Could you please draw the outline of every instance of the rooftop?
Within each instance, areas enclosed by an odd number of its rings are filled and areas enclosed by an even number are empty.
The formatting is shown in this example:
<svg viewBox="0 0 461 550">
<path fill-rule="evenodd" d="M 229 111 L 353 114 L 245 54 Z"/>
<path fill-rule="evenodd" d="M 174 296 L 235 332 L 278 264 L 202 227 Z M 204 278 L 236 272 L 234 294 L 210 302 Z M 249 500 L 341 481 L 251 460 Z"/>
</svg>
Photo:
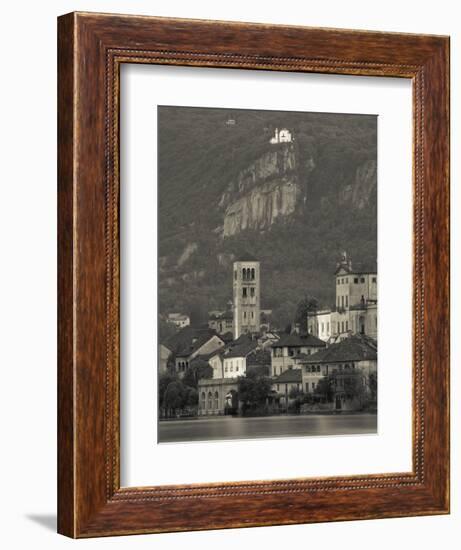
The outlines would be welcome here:
<svg viewBox="0 0 461 550">
<path fill-rule="evenodd" d="M 279 340 L 272 343 L 272 347 L 325 347 L 326 343 L 310 333 L 306 334 L 301 334 L 293 333 L 291 334 L 281 334 Z"/>
<path fill-rule="evenodd" d="M 288 369 L 280 374 L 279 376 L 273 378 L 273 383 L 302 383 L 302 373 L 301 369 Z"/>
<path fill-rule="evenodd" d="M 249 339 L 239 342 L 240 338 L 233 343 L 231 343 L 229 347 L 229 351 L 226 352 L 224 356 L 226 358 L 241 357 L 245 357 L 257 348 L 257 342 Z"/>
<path fill-rule="evenodd" d="M 366 360 L 377 360 L 377 341 L 365 335 L 353 335 L 338 343 L 333 344 L 322 350 L 303 359 L 307 363 L 319 363 L 352 362 L 356 362 Z"/>
<path fill-rule="evenodd" d="M 376 262 L 372 263 L 373 262 L 349 262 L 348 264 L 344 263 L 339 263 L 336 268 L 335 273 L 337 275 L 342 268 L 347 273 L 352 275 L 355 274 L 377 274 L 377 266 Z"/>
<path fill-rule="evenodd" d="M 164 345 L 179 357 L 189 356 L 196 351 L 212 338 L 215 336 L 220 336 L 214 330 L 207 328 L 187 326 L 179 331 L 164 342 Z"/>
</svg>

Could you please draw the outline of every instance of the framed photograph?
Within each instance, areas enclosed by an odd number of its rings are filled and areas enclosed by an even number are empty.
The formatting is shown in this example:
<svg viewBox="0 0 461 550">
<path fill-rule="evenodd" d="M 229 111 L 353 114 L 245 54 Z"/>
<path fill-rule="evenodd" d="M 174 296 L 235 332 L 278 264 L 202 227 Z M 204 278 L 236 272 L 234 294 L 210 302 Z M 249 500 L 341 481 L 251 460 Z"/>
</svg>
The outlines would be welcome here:
<svg viewBox="0 0 461 550">
<path fill-rule="evenodd" d="M 58 19 L 58 263 L 59 267 L 58 390 L 58 531 L 72 538 L 422 515 L 449 513 L 449 41 L 448 37 L 73 12 Z"/>
</svg>

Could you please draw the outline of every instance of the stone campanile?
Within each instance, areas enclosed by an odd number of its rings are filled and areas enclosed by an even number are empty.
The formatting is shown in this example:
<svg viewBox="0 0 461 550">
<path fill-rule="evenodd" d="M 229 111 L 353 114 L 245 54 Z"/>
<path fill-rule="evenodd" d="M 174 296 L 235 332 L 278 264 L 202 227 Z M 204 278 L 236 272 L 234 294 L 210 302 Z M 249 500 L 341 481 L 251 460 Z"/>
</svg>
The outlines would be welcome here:
<svg viewBox="0 0 461 550">
<path fill-rule="evenodd" d="M 260 331 L 260 262 L 254 258 L 248 256 L 244 256 L 233 264 L 233 331 L 234 339 L 245 333 L 255 333 Z"/>
</svg>

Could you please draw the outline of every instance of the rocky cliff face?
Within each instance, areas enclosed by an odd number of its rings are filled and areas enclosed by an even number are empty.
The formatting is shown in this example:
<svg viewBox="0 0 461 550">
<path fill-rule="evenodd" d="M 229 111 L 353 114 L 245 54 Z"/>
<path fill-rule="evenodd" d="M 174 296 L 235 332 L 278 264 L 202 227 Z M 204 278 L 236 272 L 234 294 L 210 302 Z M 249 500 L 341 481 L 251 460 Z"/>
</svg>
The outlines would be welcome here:
<svg viewBox="0 0 461 550">
<path fill-rule="evenodd" d="M 295 144 L 290 143 L 273 149 L 265 153 L 245 169 L 241 171 L 235 181 L 231 182 L 223 194 L 219 203 L 220 207 L 224 210 L 223 233 L 224 237 L 232 236 L 246 229 L 254 229 L 261 230 L 269 228 L 278 218 L 292 215 L 303 195 L 299 179 L 297 150 Z"/>
<path fill-rule="evenodd" d="M 360 210 L 370 205 L 370 203 L 376 201 L 377 177 L 377 164 L 375 160 L 368 160 L 356 169 L 354 181 L 351 184 L 344 186 L 340 194 L 340 199 L 342 203 L 350 203 L 355 208 Z"/>
</svg>

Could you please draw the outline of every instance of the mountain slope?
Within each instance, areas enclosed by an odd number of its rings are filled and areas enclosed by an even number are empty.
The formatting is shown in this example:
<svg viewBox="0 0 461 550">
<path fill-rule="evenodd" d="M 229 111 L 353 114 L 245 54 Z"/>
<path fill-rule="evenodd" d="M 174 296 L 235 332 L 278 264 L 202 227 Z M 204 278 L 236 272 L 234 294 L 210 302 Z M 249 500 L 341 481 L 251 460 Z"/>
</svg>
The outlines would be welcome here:
<svg viewBox="0 0 461 550">
<path fill-rule="evenodd" d="M 275 321 L 281 326 L 293 318 L 295 306 L 305 293 L 315 295 L 322 305 L 334 302 L 335 289 L 333 275 L 338 254 L 347 249 L 353 260 L 370 262 L 376 259 L 377 192 L 376 155 L 376 116 L 262 111 L 234 111 L 215 109 L 160 107 L 158 112 L 159 150 L 159 312 L 180 311 L 192 314 L 194 321 L 204 321 L 208 310 L 224 308 L 231 296 L 232 284 L 232 260 L 248 252 L 261 260 L 262 307 L 273 309 Z M 269 140 L 276 128 L 288 127 L 295 137 L 293 143 L 270 144 Z"/>
</svg>

